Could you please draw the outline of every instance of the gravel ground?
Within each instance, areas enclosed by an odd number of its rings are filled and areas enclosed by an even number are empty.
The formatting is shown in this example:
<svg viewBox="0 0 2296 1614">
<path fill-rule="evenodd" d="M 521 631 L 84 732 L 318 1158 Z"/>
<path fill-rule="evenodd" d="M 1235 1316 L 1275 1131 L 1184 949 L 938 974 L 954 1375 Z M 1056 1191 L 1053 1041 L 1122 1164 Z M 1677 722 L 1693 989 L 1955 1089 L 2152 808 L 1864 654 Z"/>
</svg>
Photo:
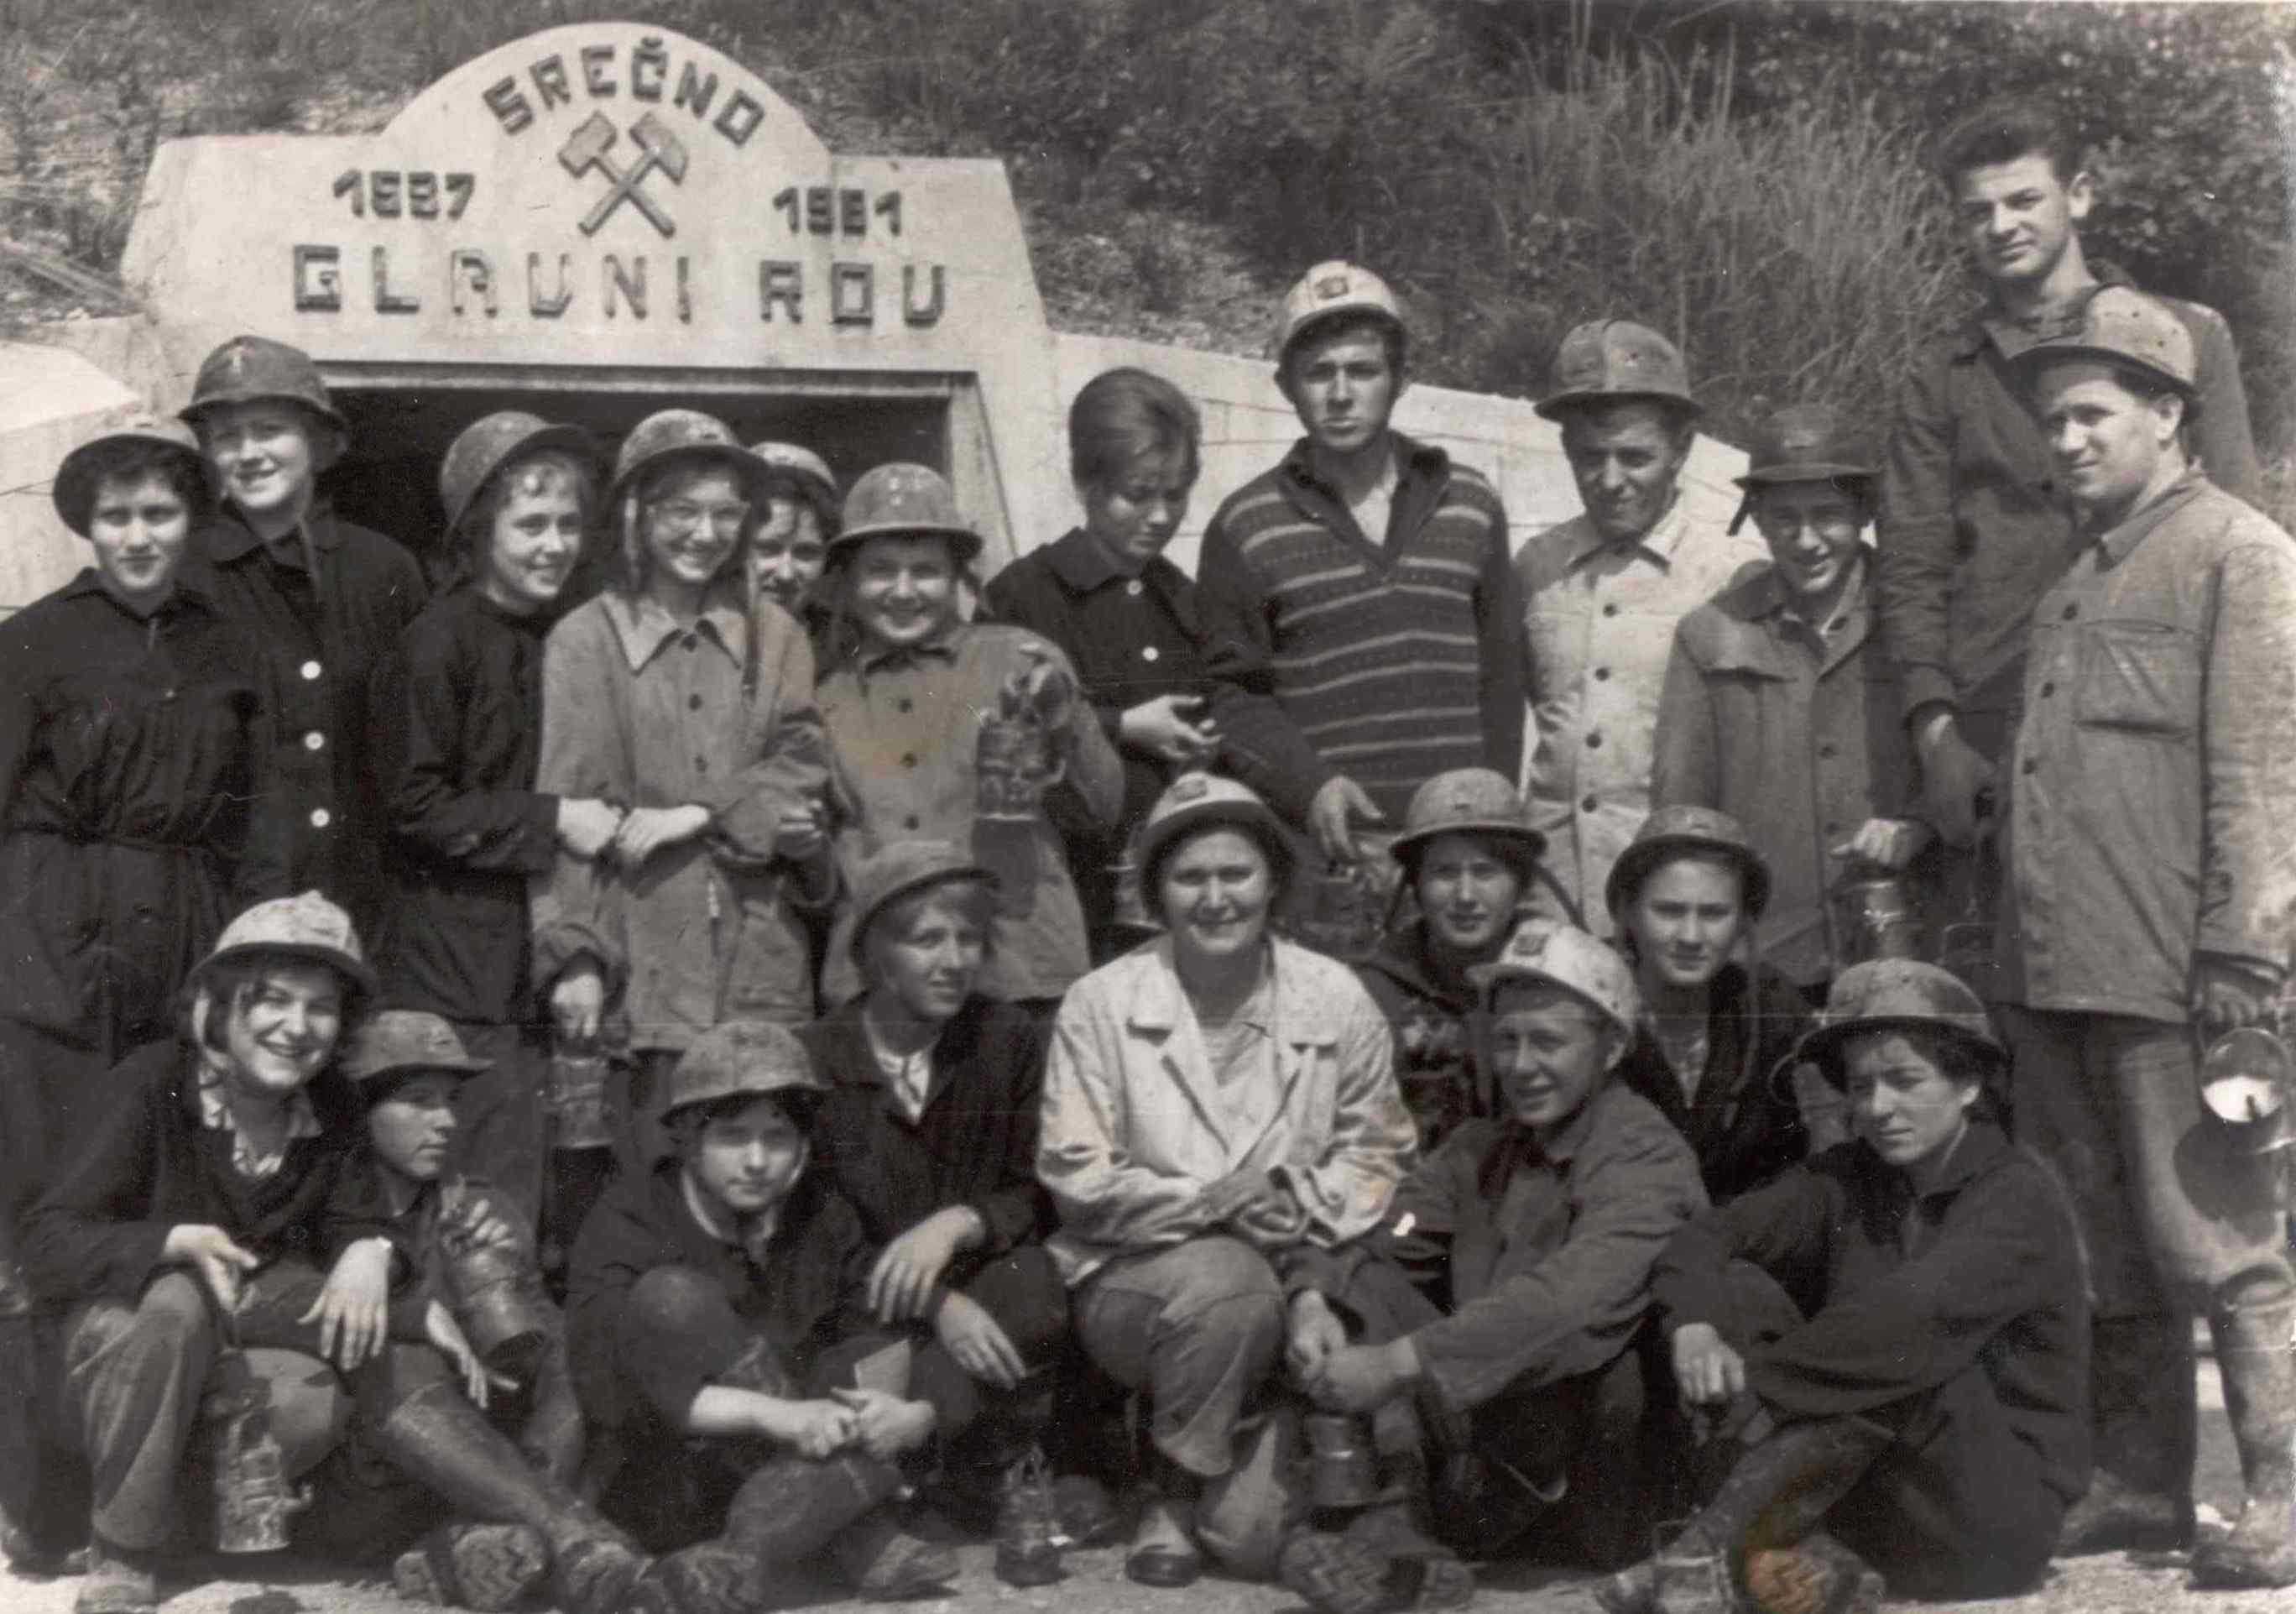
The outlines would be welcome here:
<svg viewBox="0 0 2296 1614">
<path fill-rule="evenodd" d="M 1070 1554 L 1069 1578 L 1054 1587 L 1022 1592 L 1002 1585 L 991 1572 L 991 1549 L 984 1544 L 962 1548 L 963 1571 L 954 1596 L 908 1605 L 911 1614 L 1297 1614 L 1303 1605 L 1280 1588 L 1209 1579 L 1184 1594 L 1143 1589 L 1124 1579 L 1120 1547 Z M 2197 1614 L 2197 1610 L 2292 1614 L 2296 1593 L 2203 1594 L 2188 1591 L 2182 1557 L 2115 1554 L 2062 1563 L 2041 1589 L 2020 1599 L 1961 1605 L 1928 1605 L 1948 1614 Z M 286 1558 L 261 1561 L 259 1573 L 251 1573 L 252 1561 L 212 1560 L 192 1568 L 198 1577 L 164 1585 L 166 1614 L 401 1614 L 408 1609 L 384 1581 L 345 1579 L 327 1568 Z M 1500 1569 L 1486 1572 L 1476 1608 L 1502 1614 L 1593 1614 L 1584 1577 L 1538 1571 Z M 2210 1509 L 2227 1513 L 2237 1501 L 2238 1478 L 2213 1370 L 2202 1367 L 2202 1447 L 2198 1479 L 2205 1526 Z M 70 1614 L 76 1583 L 70 1579 L 30 1580 L 0 1570 L 0 1614 Z"/>
</svg>

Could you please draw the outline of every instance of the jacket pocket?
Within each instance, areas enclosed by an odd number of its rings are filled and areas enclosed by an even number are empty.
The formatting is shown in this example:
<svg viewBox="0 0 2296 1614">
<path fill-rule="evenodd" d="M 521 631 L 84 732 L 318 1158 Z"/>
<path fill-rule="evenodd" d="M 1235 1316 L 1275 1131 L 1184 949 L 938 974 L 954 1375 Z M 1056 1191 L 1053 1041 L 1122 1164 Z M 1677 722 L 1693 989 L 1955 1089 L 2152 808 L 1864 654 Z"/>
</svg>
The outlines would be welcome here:
<svg viewBox="0 0 2296 1614">
<path fill-rule="evenodd" d="M 2169 625 L 2135 621 L 2109 621 L 2093 624 L 2082 630 L 2073 717 L 2081 724 L 2172 734 L 2188 733 L 2198 728 L 2202 667 L 2192 635 Z"/>
</svg>

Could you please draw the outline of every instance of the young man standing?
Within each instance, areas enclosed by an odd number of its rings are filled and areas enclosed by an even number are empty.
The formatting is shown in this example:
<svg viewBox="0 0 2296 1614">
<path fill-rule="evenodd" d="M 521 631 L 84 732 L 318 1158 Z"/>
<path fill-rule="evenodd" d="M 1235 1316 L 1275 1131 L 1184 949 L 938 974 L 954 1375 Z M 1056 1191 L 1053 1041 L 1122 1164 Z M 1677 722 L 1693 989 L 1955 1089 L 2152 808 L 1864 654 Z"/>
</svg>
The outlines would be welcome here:
<svg viewBox="0 0 2296 1614">
<path fill-rule="evenodd" d="M 2079 550 L 2036 608 L 2013 750 L 2005 758 L 2005 876 L 1997 963 L 2019 1137 L 2055 1160 L 2083 1223 L 2095 1302 L 2094 1405 L 2099 1474 L 2066 1523 L 2063 1551 L 2175 1541 L 2191 1532 L 2194 1409 L 2190 1313 L 2205 1309 L 2246 1485 L 2246 1503 L 2231 1536 L 2201 1544 L 2193 1564 L 2202 1585 L 2296 1585 L 2291 1442 L 2296 1442 L 2296 1280 L 2282 1235 L 2279 1156 L 2245 1151 L 2202 1114 L 2197 1051 L 2228 1031 L 2265 1021 L 2287 975 L 2296 873 L 2285 816 L 2296 782 L 2296 552 L 2287 533 L 2207 479 L 2184 447 L 2199 395 L 2196 348 L 2179 312 L 2128 287 L 2106 286 L 2089 299 L 2077 330 L 2031 347 L 2016 361 L 2078 519 Z"/>
<path fill-rule="evenodd" d="M 1521 758 L 1523 701 L 1521 609 L 1508 561 L 1508 524 L 1497 494 L 1481 475 L 1390 429 L 1391 411 L 1407 384 L 1406 331 L 1398 301 L 1376 275 L 1347 263 L 1314 266 L 1286 297 L 1275 339 L 1279 382 L 1307 432 L 1282 462 L 1232 495 L 1215 514 L 1202 539 L 1197 595 L 1207 624 L 1268 657 L 1274 697 L 1320 758 L 1324 771 L 1277 806 L 1308 824 L 1321 850 L 1336 863 L 1357 863 L 1356 825 L 1393 832 L 1419 786 L 1448 769 L 1489 766 L 1513 776 Z M 1250 735 L 1228 733 L 1230 752 L 1250 748 Z"/>
<path fill-rule="evenodd" d="M 1742 567 L 1762 557 L 1760 545 L 1693 506 L 1679 484 L 1700 414 L 1679 351 L 1655 330 L 1615 318 L 1582 324 L 1566 335 L 1556 355 L 1552 388 L 1537 412 L 1562 425 L 1563 447 L 1585 507 L 1581 514 L 1527 541 L 1513 562 L 1527 610 L 1529 673 L 1538 736 L 1527 782 L 1530 823 L 1546 837 L 1552 872 L 1594 924 L 1611 866 L 1630 841 L 1651 807 L 1652 741 L 1670 642 L 1680 619 L 1718 592 Z"/>
<path fill-rule="evenodd" d="M 2047 443 L 2010 373 L 2019 353 L 2065 328 L 2100 285 L 2128 285 L 2125 274 L 2085 256 L 2079 229 L 2094 204 L 2094 183 L 2070 132 L 2046 105 L 2006 97 L 1979 108 L 1945 135 L 1937 164 L 1988 300 L 1970 320 L 1936 341 L 1911 380 L 1887 454 L 1880 528 L 1878 605 L 1886 643 L 1905 671 L 1905 714 L 1920 757 L 1930 821 L 1953 846 L 1972 844 L 1979 793 L 1991 782 L 2011 732 L 2035 602 L 2062 575 L 2083 543 L 2063 510 Z M 2189 445 L 2218 487 L 2256 504 L 2260 479 L 2234 346 L 2222 316 L 2200 304 L 2167 300 L 2196 349 Z"/>
</svg>

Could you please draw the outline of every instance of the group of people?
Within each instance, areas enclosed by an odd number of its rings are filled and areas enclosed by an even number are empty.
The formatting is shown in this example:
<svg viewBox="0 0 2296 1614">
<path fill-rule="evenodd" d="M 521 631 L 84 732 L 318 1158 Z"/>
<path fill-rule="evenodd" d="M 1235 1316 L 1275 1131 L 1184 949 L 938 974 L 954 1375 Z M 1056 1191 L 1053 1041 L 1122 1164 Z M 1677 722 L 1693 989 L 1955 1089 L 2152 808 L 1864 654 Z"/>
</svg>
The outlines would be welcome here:
<svg viewBox="0 0 2296 1614">
<path fill-rule="evenodd" d="M 1064 1546 L 1124 1540 L 1134 1581 L 1182 1587 L 1207 1569 L 1281 1580 L 1323 1614 L 1462 1605 L 1480 1561 L 1530 1554 L 1600 1570 L 1603 1607 L 1841 1611 L 2027 1588 L 2060 1553 L 2188 1547 L 2201 1585 L 2296 1585 L 2296 1302 L 2279 1158 L 2202 1106 L 2203 1046 L 2269 1022 L 2296 931 L 2296 546 L 2262 514 L 2234 350 L 2213 312 L 2145 294 L 2080 249 L 2091 177 L 2049 115 L 2004 102 L 1949 132 L 1938 167 L 1989 300 L 1909 379 L 1885 454 L 1834 411 L 1788 406 L 1760 424 L 1734 519 L 1710 520 L 1680 484 L 1701 410 L 1675 346 L 1623 318 L 1570 332 L 1538 409 L 1558 424 L 1585 512 L 1516 546 L 1490 481 L 1390 424 L 1410 365 L 1403 307 L 1363 267 L 1319 264 L 1284 299 L 1273 349 L 1305 435 L 1213 515 L 1193 580 L 1165 558 L 1200 471 L 1201 422 L 1183 393 L 1137 368 L 1097 376 L 1070 413 L 1079 528 L 981 578 L 982 539 L 932 468 L 884 463 L 844 487 L 820 455 L 675 408 L 638 422 L 607 465 L 586 432 L 514 411 L 473 422 L 445 455 L 433 565 L 332 512 L 320 483 L 351 433 L 306 355 L 245 336 L 209 356 L 181 420 L 115 430 L 66 456 L 53 496 L 94 565 L 0 627 L 0 1543 L 19 1564 L 79 1572 L 79 1614 L 144 1614 L 174 1555 L 266 1512 L 310 1550 L 385 1561 L 406 1595 L 488 1610 L 541 1594 L 571 1614 L 754 1614 L 828 1578 L 877 1599 L 947 1585 L 952 1532 L 988 1533 L 1012 1585 L 1057 1580 Z M 2212 1329 L 2246 1495 L 2232 1527 L 2194 1540 L 2193 1314 Z"/>
</svg>

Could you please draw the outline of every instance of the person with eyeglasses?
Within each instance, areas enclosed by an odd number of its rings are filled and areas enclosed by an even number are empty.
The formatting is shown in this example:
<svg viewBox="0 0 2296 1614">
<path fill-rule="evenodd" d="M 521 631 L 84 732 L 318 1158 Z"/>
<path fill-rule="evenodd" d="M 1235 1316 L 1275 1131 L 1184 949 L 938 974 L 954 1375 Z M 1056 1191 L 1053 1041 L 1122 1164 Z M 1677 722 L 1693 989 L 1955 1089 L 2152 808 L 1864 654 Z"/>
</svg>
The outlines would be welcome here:
<svg viewBox="0 0 2296 1614">
<path fill-rule="evenodd" d="M 544 657 L 542 740 L 536 789 L 548 794 L 612 803 L 623 815 L 611 838 L 589 858 L 563 845 L 533 899 L 534 980 L 562 1038 L 581 1046 L 603 1039 L 629 1056 L 612 1086 L 620 1169 L 642 1174 L 661 1144 L 649 1100 L 659 1079 L 700 1033 L 732 1019 L 802 1024 L 815 1012 L 808 914 L 824 911 L 838 889 L 821 803 L 828 782 L 825 741 L 813 704 L 814 665 L 805 630 L 778 605 L 750 602 L 742 554 L 761 506 L 762 466 L 718 419 L 694 411 L 665 410 L 641 422 L 623 442 L 604 505 L 619 544 L 612 582 L 550 631 Z"/>
</svg>

